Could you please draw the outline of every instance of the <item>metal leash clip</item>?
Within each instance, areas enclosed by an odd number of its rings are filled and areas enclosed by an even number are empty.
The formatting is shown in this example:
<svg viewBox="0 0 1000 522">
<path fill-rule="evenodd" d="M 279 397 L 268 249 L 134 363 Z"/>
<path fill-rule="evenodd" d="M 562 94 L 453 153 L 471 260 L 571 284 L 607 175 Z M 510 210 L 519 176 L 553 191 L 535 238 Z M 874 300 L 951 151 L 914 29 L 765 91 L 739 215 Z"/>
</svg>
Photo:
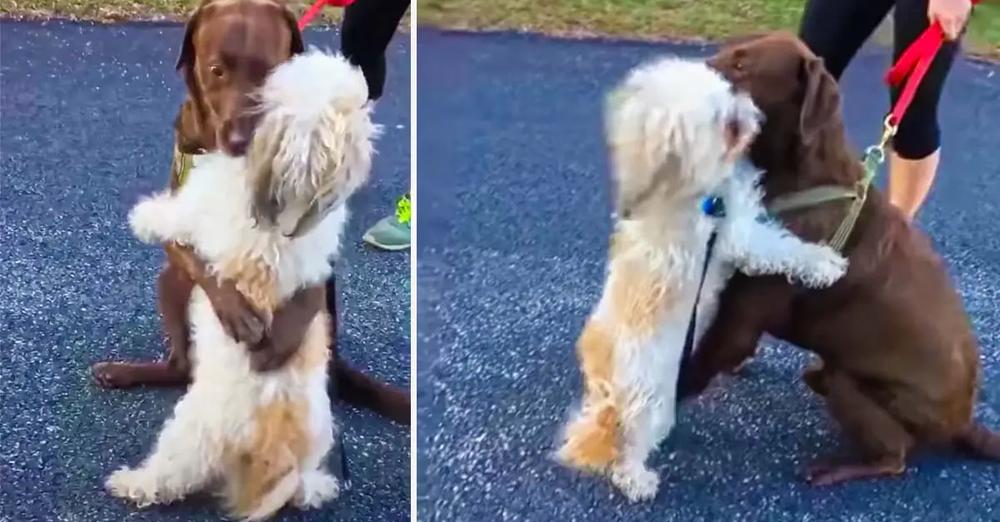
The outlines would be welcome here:
<svg viewBox="0 0 1000 522">
<path fill-rule="evenodd" d="M 890 113 L 885 118 L 883 122 L 883 132 L 880 140 L 876 148 L 881 156 L 878 163 L 881 163 L 884 158 L 885 153 L 885 149 L 889 142 L 895 135 L 898 129 L 898 124 L 892 124 L 892 114 Z"/>
</svg>

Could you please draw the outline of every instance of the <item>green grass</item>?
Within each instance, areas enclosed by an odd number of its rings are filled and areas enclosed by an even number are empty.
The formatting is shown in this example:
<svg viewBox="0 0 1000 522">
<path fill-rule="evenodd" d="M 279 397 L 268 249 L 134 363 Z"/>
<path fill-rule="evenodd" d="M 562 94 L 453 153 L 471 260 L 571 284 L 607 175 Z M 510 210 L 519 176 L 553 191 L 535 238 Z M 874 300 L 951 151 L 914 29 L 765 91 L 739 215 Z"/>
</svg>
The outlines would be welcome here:
<svg viewBox="0 0 1000 522">
<path fill-rule="evenodd" d="M 1000 58 L 1000 4 L 994 3 L 992 4 L 985 4 L 977 6 L 975 14 L 969 28 L 968 39 L 976 49 L 995 58 Z"/>
<path fill-rule="evenodd" d="M 513 29 L 572 36 L 603 35 L 658 39 L 694 39 L 717 40 L 736 35 L 797 27 L 805 0 L 417 0 L 418 22 L 441 27 L 465 29 Z M 183 19 L 200 0 L 0 0 L 0 16 L 38 18 L 56 17 L 106 21 L 144 19 Z M 973 53 L 1000 59 L 1000 2 L 978 6 L 969 29 L 966 45 Z M 329 8 L 324 11 L 324 20 L 329 23 L 338 21 L 342 10 Z M 311 0 L 288 0 L 294 11 L 302 13 Z M 408 27 L 408 17 L 404 17 L 402 27 Z"/>
<path fill-rule="evenodd" d="M 79 20 L 92 20 L 106 22 L 124 20 L 184 20 L 201 0 L 0 0 L 0 16 L 37 19 L 42 18 L 65 18 Z M 327 7 L 323 11 L 321 18 L 322 22 L 329 23 L 339 22 L 343 9 Z M 314 0 L 286 0 L 295 13 L 301 14 L 312 4 Z M 409 25 L 409 16 L 405 14 L 400 27 L 405 30 Z"/>
<path fill-rule="evenodd" d="M 0 13 L 6 16 L 33 18 L 47 18 L 54 17 L 74 19 L 108 21 L 121 20 L 182 19 L 198 4 L 198 0 L 0 0 Z"/>
<path fill-rule="evenodd" d="M 694 39 L 717 40 L 733 36 L 779 29 L 796 30 L 806 0 L 417 0 L 418 23 L 455 29 L 512 29 L 571 36 L 604 35 L 659 39 Z M 972 22 L 967 40 L 967 48 L 976 54 L 1000 58 L 1000 4 L 979 6 Z"/>
</svg>

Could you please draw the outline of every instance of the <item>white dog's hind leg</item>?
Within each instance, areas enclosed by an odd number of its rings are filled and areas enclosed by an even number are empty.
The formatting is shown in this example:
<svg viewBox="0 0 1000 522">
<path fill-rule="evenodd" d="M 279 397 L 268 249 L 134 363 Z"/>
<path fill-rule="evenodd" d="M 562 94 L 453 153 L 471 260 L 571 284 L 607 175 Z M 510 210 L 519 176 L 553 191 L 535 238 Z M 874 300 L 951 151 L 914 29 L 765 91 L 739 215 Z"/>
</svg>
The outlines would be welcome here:
<svg viewBox="0 0 1000 522">
<path fill-rule="evenodd" d="M 656 409 L 665 405 L 647 399 L 632 406 L 626 413 L 623 423 L 624 441 L 620 457 L 611 470 L 611 480 L 625 495 L 631 502 L 654 499 L 659 485 L 659 476 L 645 465 L 649 456 L 672 426 L 673 416 L 671 411 L 669 416 Z"/>
<path fill-rule="evenodd" d="M 294 505 L 301 509 L 318 508 L 325 502 L 335 499 L 341 493 L 341 485 L 338 480 L 323 468 L 322 464 L 333 445 L 335 432 L 329 400 L 311 405 L 311 413 L 318 422 L 318 428 L 313 434 L 312 451 L 302 464 L 301 481 L 293 500 Z M 325 384 L 323 392 L 325 395 Z"/>
<path fill-rule="evenodd" d="M 222 452 L 221 441 L 212 436 L 198 415 L 204 415 L 204 410 L 199 411 L 196 403 L 205 399 L 193 399 L 190 391 L 177 405 L 174 416 L 167 421 L 159 436 L 153 452 L 138 468 L 123 467 L 110 475 L 105 484 L 107 489 L 112 495 L 130 500 L 142 507 L 157 503 L 170 503 L 204 486 L 213 476 L 219 468 Z"/>
<path fill-rule="evenodd" d="M 624 386 L 618 386 L 625 391 L 621 424 L 623 439 L 621 452 L 611 471 L 611 480 L 632 502 L 655 498 L 659 483 L 659 476 L 647 467 L 646 462 L 649 456 L 669 434 L 675 422 L 675 395 L 680 352 L 680 347 L 663 344 L 663 340 L 647 340 L 629 357 L 618 360 L 625 364 L 616 377 Z"/>
</svg>

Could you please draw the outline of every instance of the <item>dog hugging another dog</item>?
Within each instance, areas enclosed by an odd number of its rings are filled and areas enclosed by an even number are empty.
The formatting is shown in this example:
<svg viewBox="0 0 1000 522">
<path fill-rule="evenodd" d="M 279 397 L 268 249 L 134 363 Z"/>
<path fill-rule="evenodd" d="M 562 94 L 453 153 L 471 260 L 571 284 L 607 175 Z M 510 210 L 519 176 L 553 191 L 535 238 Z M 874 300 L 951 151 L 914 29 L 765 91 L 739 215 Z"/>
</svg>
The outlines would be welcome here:
<svg viewBox="0 0 1000 522">
<path fill-rule="evenodd" d="M 285 5 L 268 0 L 206 0 L 196 9 L 187 26 L 178 63 L 189 91 L 175 123 L 175 153 L 169 190 L 142 201 L 130 212 L 129 223 L 140 240 L 165 244 L 169 260 L 158 280 L 159 302 L 170 351 L 168 361 L 151 363 L 99 363 L 92 368 L 97 382 L 109 388 L 141 384 L 192 384 L 161 432 L 152 454 L 137 469 L 123 468 L 107 478 L 108 491 L 141 505 L 169 502 L 206 487 L 215 485 L 231 514 L 249 520 L 265 519 L 290 501 L 303 508 L 317 506 L 337 495 L 342 485 L 322 467 L 334 442 L 335 428 L 327 389 L 328 369 L 341 397 L 408 424 L 409 396 L 347 367 L 335 357 L 336 311 L 327 309 L 325 286 L 347 217 L 346 199 L 368 179 L 377 127 L 370 121 L 371 104 L 363 73 L 342 57 L 305 49 L 295 18 Z"/>
<path fill-rule="evenodd" d="M 836 82 L 800 40 L 788 34 L 772 34 L 728 45 L 705 63 L 668 58 L 636 68 L 608 99 L 607 134 L 617 192 L 615 225 L 603 293 L 576 343 L 584 384 L 583 403 L 564 428 L 556 458 L 570 467 L 606 475 L 631 501 L 655 497 L 659 480 L 645 461 L 674 425 L 676 400 L 700 393 L 719 372 L 733 372 L 751 355 L 765 332 L 815 353 L 820 360 L 804 374 L 804 380 L 825 402 L 846 436 L 862 451 L 858 463 L 824 463 L 810 468 L 808 481 L 817 485 L 903 473 L 907 454 L 919 444 L 955 444 L 980 456 L 1000 461 L 1000 437 L 971 418 L 979 382 L 979 356 L 974 332 L 943 264 L 928 240 L 875 190 L 870 190 L 841 254 L 826 246 L 846 217 L 849 200 L 826 201 L 780 213 L 766 210 L 775 199 L 820 186 L 857 187 L 864 173 L 859 157 L 847 144 Z M 733 168 L 744 152 L 760 173 Z M 685 341 L 693 347 L 689 360 L 683 361 Z"/>
</svg>

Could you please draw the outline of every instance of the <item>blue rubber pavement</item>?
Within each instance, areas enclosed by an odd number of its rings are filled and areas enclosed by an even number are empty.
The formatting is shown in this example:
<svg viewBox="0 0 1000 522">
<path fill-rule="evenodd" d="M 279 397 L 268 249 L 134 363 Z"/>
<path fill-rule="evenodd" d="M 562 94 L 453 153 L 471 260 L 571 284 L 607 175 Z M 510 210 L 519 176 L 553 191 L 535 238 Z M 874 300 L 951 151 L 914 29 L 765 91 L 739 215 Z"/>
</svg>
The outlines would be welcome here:
<svg viewBox="0 0 1000 522">
<path fill-rule="evenodd" d="M 601 120 L 603 96 L 633 66 L 656 55 L 708 56 L 713 47 L 604 41 L 568 41 L 505 33 L 476 35 L 425 30 L 418 32 L 418 422 L 418 513 L 422 521 L 550 520 L 555 521 L 825 521 L 1000 520 L 1000 464 L 970 460 L 950 451 L 916 457 L 903 478 L 815 489 L 804 484 L 801 473 L 812 460 L 845 450 L 821 404 L 799 381 L 807 356 L 792 347 L 768 345 L 741 377 L 728 379 L 679 411 L 679 426 L 651 460 L 663 483 L 655 501 L 630 506 L 603 481 L 566 471 L 549 458 L 558 432 L 581 388 L 572 345 L 601 288 L 610 224 L 611 202 Z M 979 419 L 1000 430 L 1000 168 L 1000 66 L 958 61 L 941 104 L 945 144 L 941 176 L 920 219 L 948 261 L 981 340 L 984 368 Z M 876 140 L 888 101 L 880 80 L 890 58 L 884 49 L 870 47 L 859 55 L 843 79 L 847 123 L 856 146 Z"/>
<path fill-rule="evenodd" d="M 150 359 L 164 354 L 154 296 L 154 279 L 163 260 L 162 249 L 144 245 L 130 235 L 125 214 L 140 196 L 165 187 L 169 171 L 173 120 L 185 90 L 174 68 L 183 28 L 175 24 L 95 25 L 62 22 L 20 23 L 0 22 L 0 111 L 0 398 L 0 520 L 8 522 L 218 521 L 215 503 L 200 499 L 139 511 L 106 494 L 101 487 L 106 475 L 124 463 L 137 464 L 149 450 L 182 390 L 102 391 L 89 380 L 89 364 L 102 359 Z M 353 217 L 347 231 L 342 261 L 337 268 L 342 296 L 341 352 L 352 364 L 399 385 L 409 386 L 410 348 L 410 266 L 408 253 L 379 253 L 361 244 L 363 231 L 393 208 L 394 198 L 408 189 L 410 156 L 409 38 L 402 34 L 389 47 L 389 81 L 374 118 L 385 126 L 370 185 L 352 200 Z M 352 520 L 369 522 L 409 520 L 410 430 L 368 412 L 337 404 L 334 413 L 345 428 L 344 443 L 353 487 L 321 511 L 302 513 L 289 508 L 276 521 Z M 338 49 L 338 33 L 310 29 L 305 36 L 308 43 Z"/>
</svg>

